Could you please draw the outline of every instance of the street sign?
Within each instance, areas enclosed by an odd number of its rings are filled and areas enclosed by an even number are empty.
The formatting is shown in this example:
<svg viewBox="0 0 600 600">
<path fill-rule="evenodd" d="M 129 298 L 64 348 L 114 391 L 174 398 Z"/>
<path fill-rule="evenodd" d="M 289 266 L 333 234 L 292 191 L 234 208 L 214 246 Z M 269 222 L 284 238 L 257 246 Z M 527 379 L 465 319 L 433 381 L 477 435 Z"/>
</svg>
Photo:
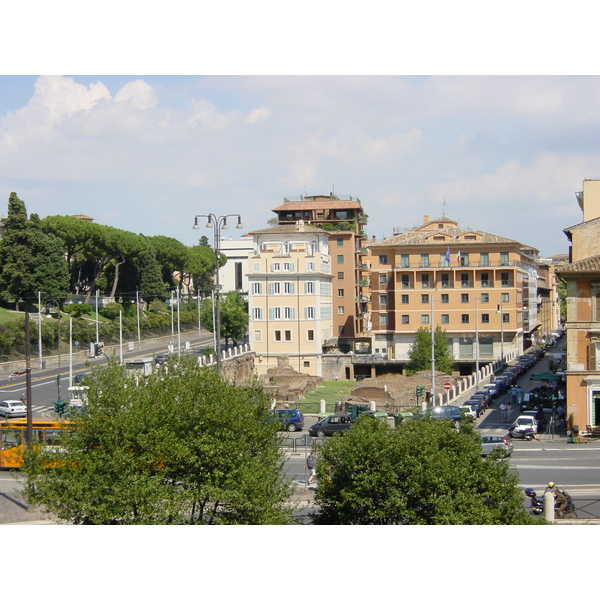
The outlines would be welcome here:
<svg viewBox="0 0 600 600">
<path fill-rule="evenodd" d="M 451 383 L 447 382 L 445 383 L 444 384 L 444 389 L 446 390 L 450 390 L 452 386 L 451 387 Z"/>
</svg>

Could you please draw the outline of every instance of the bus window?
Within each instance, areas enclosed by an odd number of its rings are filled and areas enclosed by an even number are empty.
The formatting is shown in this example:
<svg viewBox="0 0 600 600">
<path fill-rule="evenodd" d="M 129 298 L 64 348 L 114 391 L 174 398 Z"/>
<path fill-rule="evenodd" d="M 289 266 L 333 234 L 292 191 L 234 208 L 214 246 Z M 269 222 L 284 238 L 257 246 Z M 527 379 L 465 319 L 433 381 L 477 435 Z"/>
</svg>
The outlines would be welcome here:
<svg viewBox="0 0 600 600">
<path fill-rule="evenodd" d="M 22 444 L 21 435 L 21 430 L 17 429 L 2 429 L 2 437 L 1 450 L 7 450 L 16 447 Z"/>
<path fill-rule="evenodd" d="M 45 444 L 49 446 L 58 446 L 62 445 L 62 439 L 63 431 L 59 429 L 45 429 Z"/>
<path fill-rule="evenodd" d="M 32 443 L 35 444 L 39 445 L 43 444 L 43 430 L 41 429 L 33 429 L 32 432 Z"/>
</svg>

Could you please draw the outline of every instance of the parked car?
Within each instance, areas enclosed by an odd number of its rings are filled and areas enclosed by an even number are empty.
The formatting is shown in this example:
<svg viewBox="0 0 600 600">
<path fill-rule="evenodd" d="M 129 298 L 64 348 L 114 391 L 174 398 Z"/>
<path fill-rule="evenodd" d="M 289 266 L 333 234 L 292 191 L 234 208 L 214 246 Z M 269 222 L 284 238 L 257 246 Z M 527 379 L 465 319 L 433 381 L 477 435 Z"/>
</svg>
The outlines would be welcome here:
<svg viewBox="0 0 600 600">
<path fill-rule="evenodd" d="M 470 399 L 476 399 L 481 401 L 483 411 L 487 410 L 487 409 L 489 405 L 489 395 L 485 393 L 477 392 L 472 395 Z"/>
<path fill-rule="evenodd" d="M 459 407 L 451 405 L 446 405 L 427 409 L 418 415 L 417 419 L 431 418 L 432 419 L 451 419 L 458 422 L 463 417 L 463 413 Z"/>
<path fill-rule="evenodd" d="M 484 456 L 489 454 L 496 448 L 500 448 L 504 450 L 507 456 L 511 456 L 513 449 L 513 444 L 507 440 L 506 436 L 494 435 L 482 435 L 482 449 L 481 454 Z"/>
<path fill-rule="evenodd" d="M 522 415 L 517 418 L 509 429 L 509 435 L 513 438 L 522 438 L 528 440 L 533 439 L 538 429 L 538 423 L 535 417 L 530 415 Z"/>
<path fill-rule="evenodd" d="M 301 431 L 304 425 L 304 417 L 302 412 L 296 409 L 278 409 L 274 411 L 275 418 L 279 421 L 281 430 L 286 430 L 290 432 Z"/>
<path fill-rule="evenodd" d="M 332 436 L 336 433 L 342 433 L 348 429 L 352 424 L 352 420 L 350 415 L 341 413 L 327 416 L 310 427 L 308 431 L 312 437 L 319 437 Z"/>
<path fill-rule="evenodd" d="M 478 418 L 484 411 L 483 404 L 481 400 L 482 399 L 475 398 L 477 399 L 470 399 L 463 402 L 463 406 L 472 406 L 474 409 L 476 413 L 476 418 Z"/>
<path fill-rule="evenodd" d="M 472 405 L 468 405 L 463 404 L 463 405 L 459 407 L 462 412 L 464 417 L 468 418 L 473 420 L 478 417 L 478 412 L 476 407 Z"/>
<path fill-rule="evenodd" d="M 26 406 L 23 402 L 11 400 L 8 400 L 0 402 L 0 415 L 7 418 L 12 417 L 22 417 L 26 416 L 27 412 Z"/>
<path fill-rule="evenodd" d="M 498 397 L 500 393 L 499 385 L 494 382 L 490 382 L 490 383 L 484 385 L 483 387 L 484 389 L 489 391 L 491 400 L 492 399 L 494 399 Z"/>
</svg>

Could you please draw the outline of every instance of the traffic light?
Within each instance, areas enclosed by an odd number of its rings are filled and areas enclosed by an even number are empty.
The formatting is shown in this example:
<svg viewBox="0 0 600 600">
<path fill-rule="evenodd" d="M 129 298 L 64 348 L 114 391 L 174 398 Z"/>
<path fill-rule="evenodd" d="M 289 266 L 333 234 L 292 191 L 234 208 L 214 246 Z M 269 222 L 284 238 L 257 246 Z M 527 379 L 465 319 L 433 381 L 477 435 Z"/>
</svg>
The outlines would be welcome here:
<svg viewBox="0 0 600 600">
<path fill-rule="evenodd" d="M 416 396 L 419 397 L 422 395 L 425 388 L 425 386 L 416 386 Z"/>
<path fill-rule="evenodd" d="M 101 343 L 95 343 L 94 346 L 95 353 L 95 357 L 97 357 L 101 356 L 102 352 L 103 344 Z"/>
<path fill-rule="evenodd" d="M 55 409 L 55 411 L 58 415 L 62 415 L 65 413 L 67 404 L 66 403 L 66 402 L 62 400 L 58 400 L 54 405 Z"/>
</svg>

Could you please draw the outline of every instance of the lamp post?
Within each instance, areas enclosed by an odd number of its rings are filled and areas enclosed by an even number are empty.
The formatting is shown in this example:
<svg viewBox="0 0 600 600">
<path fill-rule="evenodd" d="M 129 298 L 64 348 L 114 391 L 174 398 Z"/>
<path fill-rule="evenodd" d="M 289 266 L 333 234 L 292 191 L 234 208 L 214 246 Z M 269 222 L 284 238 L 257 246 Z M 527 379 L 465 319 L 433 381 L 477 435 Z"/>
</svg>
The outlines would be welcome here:
<svg viewBox="0 0 600 600">
<path fill-rule="evenodd" d="M 220 244 L 220 231 L 228 229 L 227 218 L 232 217 L 237 217 L 236 229 L 243 229 L 240 214 L 233 214 L 218 216 L 210 213 L 206 214 L 196 215 L 194 222 L 193 229 L 199 229 L 198 218 L 207 218 L 206 228 L 214 228 L 215 275 L 215 282 L 213 287 L 214 293 L 215 324 L 214 328 L 215 338 L 215 346 L 217 366 L 217 373 L 221 375 L 221 355 L 220 308 L 220 301 L 219 266 Z"/>
<path fill-rule="evenodd" d="M 501 302 L 498 306 L 498 311 L 500 315 L 501 335 L 501 364 L 504 364 L 504 336 L 503 325 L 504 321 L 503 316 L 503 304 L 502 295 L 501 297 Z"/>
</svg>

